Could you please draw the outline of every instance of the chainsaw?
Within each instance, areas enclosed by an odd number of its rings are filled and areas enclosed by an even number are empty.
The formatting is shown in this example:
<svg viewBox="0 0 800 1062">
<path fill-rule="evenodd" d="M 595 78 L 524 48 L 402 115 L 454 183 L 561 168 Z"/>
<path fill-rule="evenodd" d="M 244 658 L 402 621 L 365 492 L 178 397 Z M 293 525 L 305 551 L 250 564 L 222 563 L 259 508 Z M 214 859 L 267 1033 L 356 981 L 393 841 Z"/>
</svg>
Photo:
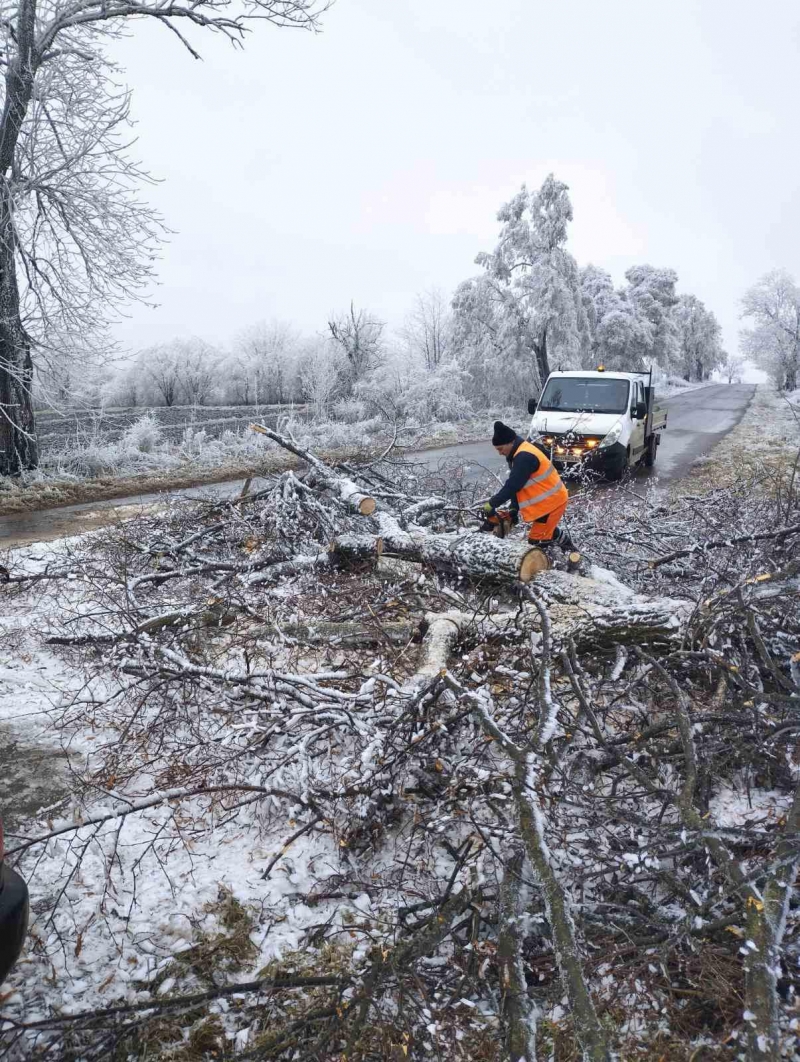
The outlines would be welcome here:
<svg viewBox="0 0 800 1062">
<path fill-rule="evenodd" d="M 481 518 L 480 531 L 490 533 L 502 539 L 508 536 L 513 528 L 518 522 L 518 515 L 509 511 L 496 512 Z"/>
</svg>

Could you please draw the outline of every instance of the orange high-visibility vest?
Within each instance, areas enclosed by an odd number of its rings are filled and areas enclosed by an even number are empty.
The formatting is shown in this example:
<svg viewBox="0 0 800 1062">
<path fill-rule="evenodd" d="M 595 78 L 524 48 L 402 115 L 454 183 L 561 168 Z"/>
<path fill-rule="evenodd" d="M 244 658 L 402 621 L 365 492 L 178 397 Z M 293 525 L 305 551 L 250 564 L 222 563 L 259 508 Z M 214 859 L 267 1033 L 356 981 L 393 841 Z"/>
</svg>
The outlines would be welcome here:
<svg viewBox="0 0 800 1062">
<path fill-rule="evenodd" d="M 526 440 L 519 446 L 514 455 L 524 452 L 533 454 L 539 460 L 539 468 L 527 481 L 522 489 L 517 492 L 520 517 L 527 522 L 531 522 L 548 514 L 568 500 L 568 493 L 557 471 L 545 453 Z"/>
</svg>

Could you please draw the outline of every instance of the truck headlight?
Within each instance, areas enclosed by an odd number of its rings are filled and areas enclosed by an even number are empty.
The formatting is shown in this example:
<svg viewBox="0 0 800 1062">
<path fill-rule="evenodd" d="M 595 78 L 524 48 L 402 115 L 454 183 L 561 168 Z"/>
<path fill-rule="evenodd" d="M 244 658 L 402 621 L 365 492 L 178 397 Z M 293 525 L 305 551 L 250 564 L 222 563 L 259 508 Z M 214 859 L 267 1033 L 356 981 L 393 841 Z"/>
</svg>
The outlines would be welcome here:
<svg viewBox="0 0 800 1062">
<path fill-rule="evenodd" d="M 599 448 L 606 448 L 612 446 L 618 441 L 622 431 L 623 425 L 620 419 L 609 431 L 599 444 Z"/>
</svg>

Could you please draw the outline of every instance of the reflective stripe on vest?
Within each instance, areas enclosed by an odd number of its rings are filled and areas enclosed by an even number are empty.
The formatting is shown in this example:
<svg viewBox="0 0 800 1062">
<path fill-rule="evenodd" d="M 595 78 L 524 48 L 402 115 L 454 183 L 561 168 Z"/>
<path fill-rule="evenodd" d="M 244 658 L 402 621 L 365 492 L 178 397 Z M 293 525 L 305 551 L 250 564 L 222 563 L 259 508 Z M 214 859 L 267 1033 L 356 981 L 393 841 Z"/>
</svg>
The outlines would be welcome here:
<svg viewBox="0 0 800 1062">
<path fill-rule="evenodd" d="M 568 494 L 554 466 L 545 453 L 529 442 L 525 441 L 517 449 L 514 456 L 522 452 L 534 455 L 539 460 L 539 467 L 536 473 L 529 478 L 523 487 L 516 493 L 521 518 L 527 522 L 532 522 L 551 512 L 568 499 Z"/>
</svg>

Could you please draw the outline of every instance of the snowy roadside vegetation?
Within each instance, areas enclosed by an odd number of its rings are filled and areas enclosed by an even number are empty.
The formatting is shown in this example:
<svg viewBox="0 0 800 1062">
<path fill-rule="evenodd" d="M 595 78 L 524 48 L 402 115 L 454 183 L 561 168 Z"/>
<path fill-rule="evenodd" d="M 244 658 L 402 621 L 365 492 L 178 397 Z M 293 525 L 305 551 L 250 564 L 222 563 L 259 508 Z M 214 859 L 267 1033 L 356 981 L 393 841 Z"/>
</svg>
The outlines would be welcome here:
<svg viewBox="0 0 800 1062">
<path fill-rule="evenodd" d="M 63 799 L 32 821 L 14 825 L 7 847 L 31 886 L 33 921 L 24 959 L 3 988 L 0 1016 L 4 1060 L 272 1059 L 365 1062 L 385 1059 L 578 1060 L 795 1059 L 798 1028 L 800 774 L 797 711 L 800 700 L 800 505 L 796 485 L 774 489 L 781 470 L 764 460 L 758 487 L 745 475 L 691 496 L 638 498 L 625 487 L 583 491 L 569 506 L 570 531 L 585 555 L 578 573 L 561 556 L 539 573 L 521 536 L 504 542 L 475 532 L 471 511 L 482 485 L 464 486 L 453 469 L 430 475 L 400 462 L 331 468 L 309 459 L 245 501 L 211 507 L 182 504 L 73 540 L 10 552 L 4 559 L 0 716 L 21 732 L 45 718 L 50 741 L 69 752 Z"/>
<path fill-rule="evenodd" d="M 799 475 L 798 452 L 800 448 L 800 391 L 776 393 L 771 385 L 759 385 L 739 424 L 726 437 L 725 442 L 694 463 L 690 476 L 674 485 L 673 490 L 681 492 L 711 489 L 715 487 L 749 484 L 756 493 L 765 489 L 777 494 L 792 493 Z"/>
<path fill-rule="evenodd" d="M 216 432 L 202 424 L 182 428 L 177 438 L 160 424 L 158 409 L 141 413 L 110 440 L 95 432 L 92 437 L 56 443 L 51 450 L 44 450 L 39 468 L 19 479 L 0 478 L 0 515 L 160 490 L 165 490 L 262 474 L 293 466 L 294 458 L 270 445 L 248 428 L 250 423 L 275 424 L 304 447 L 312 448 L 334 460 L 374 458 L 393 444 L 407 451 L 478 441 L 489 443 L 494 419 L 507 419 L 523 428 L 528 416 L 520 410 L 502 407 L 471 413 L 458 421 L 421 422 L 414 417 L 399 425 L 378 417 L 367 418 L 360 403 L 351 403 L 345 418 L 330 421 L 309 418 L 301 411 L 294 414 L 236 408 L 234 415 L 240 426 L 233 430 L 225 427 L 226 419 L 219 417 Z"/>
</svg>

